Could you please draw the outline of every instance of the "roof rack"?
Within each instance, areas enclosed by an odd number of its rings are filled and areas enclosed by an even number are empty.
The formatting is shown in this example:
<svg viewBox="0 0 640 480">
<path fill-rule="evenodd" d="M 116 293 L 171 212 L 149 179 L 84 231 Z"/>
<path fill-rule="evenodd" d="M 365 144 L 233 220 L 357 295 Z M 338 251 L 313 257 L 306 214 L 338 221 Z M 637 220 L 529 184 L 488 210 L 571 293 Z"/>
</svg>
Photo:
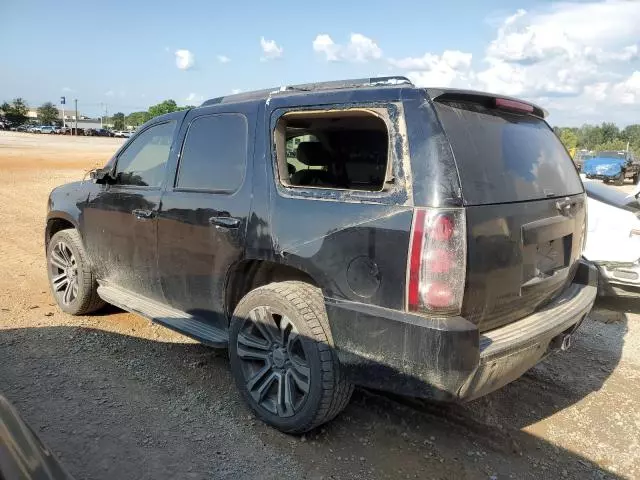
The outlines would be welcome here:
<svg viewBox="0 0 640 480">
<path fill-rule="evenodd" d="M 315 91 L 365 87 L 378 87 L 404 85 L 413 86 L 412 82 L 407 78 L 403 76 L 389 76 L 385 77 L 375 77 L 321 82 L 284 86 L 273 89 L 268 89 L 246 92 L 210 99 L 204 102 L 201 106 L 213 105 L 223 103 L 247 101 L 265 99 L 269 98 L 271 95 L 283 92 L 311 92 Z"/>
</svg>

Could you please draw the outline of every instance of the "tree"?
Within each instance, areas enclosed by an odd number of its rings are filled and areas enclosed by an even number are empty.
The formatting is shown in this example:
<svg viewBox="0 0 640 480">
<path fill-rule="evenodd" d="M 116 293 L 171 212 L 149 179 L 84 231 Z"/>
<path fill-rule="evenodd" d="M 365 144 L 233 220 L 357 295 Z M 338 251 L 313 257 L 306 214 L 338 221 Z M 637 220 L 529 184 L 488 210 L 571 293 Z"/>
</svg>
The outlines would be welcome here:
<svg viewBox="0 0 640 480">
<path fill-rule="evenodd" d="M 577 147 L 578 141 L 578 137 L 572 129 L 568 128 L 561 128 L 560 131 L 559 137 L 562 142 L 569 151 L 571 151 Z"/>
<path fill-rule="evenodd" d="M 124 130 L 125 128 L 125 114 L 121 112 L 117 112 L 119 113 L 115 113 L 111 119 L 111 123 L 113 124 L 113 129 L 116 130 Z"/>
<path fill-rule="evenodd" d="M 57 119 L 59 114 L 57 109 L 54 104 L 50 102 L 46 102 L 37 109 L 38 118 L 43 125 L 50 125 L 54 123 Z"/>
<path fill-rule="evenodd" d="M 24 123 L 27 118 L 28 107 L 25 101 L 21 98 L 15 98 L 10 105 L 6 102 L 1 105 L 0 108 L 4 113 L 5 118 L 10 124 L 15 125 L 20 125 Z"/>
<path fill-rule="evenodd" d="M 619 128 L 613 123 L 609 123 L 603 122 L 601 126 L 601 134 L 603 143 L 607 143 L 612 142 L 619 138 L 620 132 Z"/>
<path fill-rule="evenodd" d="M 600 151 L 622 151 L 626 149 L 627 142 L 619 138 L 618 138 L 611 141 L 602 143 L 594 146 L 593 150 L 597 152 Z"/>
<path fill-rule="evenodd" d="M 148 112 L 151 118 L 161 115 L 174 112 L 180 110 L 175 101 L 171 99 L 162 102 L 149 108 Z"/>
<path fill-rule="evenodd" d="M 149 112 L 143 111 L 138 112 L 133 112 L 126 117 L 126 124 L 135 127 L 139 126 L 143 124 L 151 118 Z"/>
<path fill-rule="evenodd" d="M 578 145 L 582 148 L 592 150 L 594 146 L 599 144 L 603 142 L 601 127 L 586 124 L 581 127 L 578 131 Z"/>
</svg>

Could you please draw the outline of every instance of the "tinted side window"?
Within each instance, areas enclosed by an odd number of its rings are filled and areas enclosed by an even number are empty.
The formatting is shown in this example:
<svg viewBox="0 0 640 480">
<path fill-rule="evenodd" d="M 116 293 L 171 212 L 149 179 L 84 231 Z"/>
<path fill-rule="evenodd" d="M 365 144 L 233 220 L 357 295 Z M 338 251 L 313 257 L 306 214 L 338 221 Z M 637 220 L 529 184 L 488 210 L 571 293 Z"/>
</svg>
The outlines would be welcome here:
<svg viewBox="0 0 640 480">
<path fill-rule="evenodd" d="M 173 121 L 153 126 L 143 132 L 133 140 L 118 158 L 116 167 L 117 183 L 121 185 L 151 186 L 156 187 L 161 185 L 173 138 L 176 122 Z"/>
<path fill-rule="evenodd" d="M 191 190 L 222 191 L 232 192 L 238 189 L 242 183 L 245 171 L 247 151 L 247 122 L 244 116 L 237 114 L 219 114 L 199 117 L 191 123 L 184 142 L 176 184 L 176 188 Z"/>
</svg>

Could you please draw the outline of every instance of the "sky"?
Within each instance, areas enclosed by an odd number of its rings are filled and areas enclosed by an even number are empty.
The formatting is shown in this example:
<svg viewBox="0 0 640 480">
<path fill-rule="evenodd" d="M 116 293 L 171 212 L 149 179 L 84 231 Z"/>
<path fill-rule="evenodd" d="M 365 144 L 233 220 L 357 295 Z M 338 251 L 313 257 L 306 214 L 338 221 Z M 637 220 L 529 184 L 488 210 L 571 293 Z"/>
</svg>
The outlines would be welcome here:
<svg viewBox="0 0 640 480">
<path fill-rule="evenodd" d="M 172 97 L 179 105 L 196 105 L 209 98 L 237 92 L 307 82 L 376 76 L 406 75 L 418 86 L 471 88 L 519 97 L 539 104 L 549 112 L 552 125 L 574 126 L 611 121 L 621 126 L 640 122 L 640 0 L 553 1 L 535 0 L 450 0 L 438 3 L 426 0 L 280 1 L 125 1 L 92 2 L 0 0 L 0 102 L 21 96 L 33 107 L 65 96 L 69 105 L 76 98 L 82 115 L 146 110 L 149 106 Z"/>
</svg>

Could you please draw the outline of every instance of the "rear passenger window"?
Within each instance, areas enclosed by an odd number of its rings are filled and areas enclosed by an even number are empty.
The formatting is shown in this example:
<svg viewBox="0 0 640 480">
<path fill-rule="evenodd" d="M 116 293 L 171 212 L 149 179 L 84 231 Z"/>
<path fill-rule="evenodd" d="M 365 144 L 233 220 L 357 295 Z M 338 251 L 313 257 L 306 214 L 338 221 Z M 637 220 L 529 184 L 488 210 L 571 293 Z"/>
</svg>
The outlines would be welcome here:
<svg viewBox="0 0 640 480">
<path fill-rule="evenodd" d="M 276 150 L 280 180 L 285 186 L 372 191 L 381 191 L 389 179 L 388 168 L 389 135 L 385 121 L 376 112 L 366 109 L 290 112 L 282 116 L 277 125 L 275 134 Z"/>
<path fill-rule="evenodd" d="M 193 120 L 190 125 L 183 146 L 176 183 L 176 188 L 184 190 L 196 190 L 233 192 L 239 188 L 243 180 L 246 165 L 247 147 L 247 122 L 245 117 L 239 114 L 219 114 L 199 117 Z"/>
</svg>

